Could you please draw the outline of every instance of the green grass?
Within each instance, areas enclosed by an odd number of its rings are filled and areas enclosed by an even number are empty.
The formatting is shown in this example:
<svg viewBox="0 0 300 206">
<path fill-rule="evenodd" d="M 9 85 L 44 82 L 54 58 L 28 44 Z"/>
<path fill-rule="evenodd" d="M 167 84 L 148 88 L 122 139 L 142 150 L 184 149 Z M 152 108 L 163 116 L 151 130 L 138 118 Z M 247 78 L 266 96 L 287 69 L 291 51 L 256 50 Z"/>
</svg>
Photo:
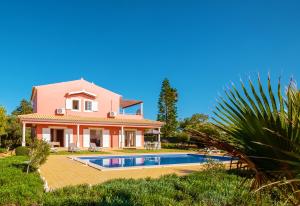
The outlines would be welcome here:
<svg viewBox="0 0 300 206">
<path fill-rule="evenodd" d="M 93 152 L 85 150 L 76 152 L 60 151 L 51 153 L 49 154 L 53 155 L 79 155 L 92 154 L 90 155 L 95 154 L 110 154 L 109 152 L 99 151 Z"/>
<path fill-rule="evenodd" d="M 175 152 L 187 152 L 187 150 L 177 149 L 165 149 L 155 150 L 139 149 L 124 149 L 120 150 L 113 150 L 115 151 L 125 153 L 160 153 Z"/>
<path fill-rule="evenodd" d="M 43 183 L 38 173 L 35 172 L 27 174 L 23 171 L 26 166 L 24 163 L 24 161 L 28 160 L 27 157 L 21 156 L 13 156 L 11 157 L 1 158 L 0 161 L 0 205 L 12 204 L 23 205 L 27 205 L 35 203 L 39 203 L 43 196 Z"/>
<path fill-rule="evenodd" d="M 27 160 L 26 157 L 18 156 L 14 156 L 0 159 L 0 205 L 51 205 L 55 206 L 64 205 L 104 205 L 108 206 L 129 205 L 141 206 L 160 205 L 172 205 L 189 206 L 195 205 L 199 206 L 248 205 L 257 205 L 255 194 L 249 192 L 250 186 L 250 180 L 245 182 L 242 186 L 242 178 L 233 174 L 229 174 L 224 170 L 207 170 L 180 177 L 175 175 L 170 175 L 164 176 L 158 179 L 150 179 L 148 178 L 136 180 L 130 179 L 122 179 L 114 180 L 98 185 L 92 186 L 84 185 L 67 187 L 47 193 L 43 193 L 43 184 L 38 173 L 33 173 L 27 174 L 23 171 L 24 167 L 23 162 Z M 277 202 L 273 202 L 274 196 L 262 195 L 262 205 L 282 205 Z"/>
</svg>

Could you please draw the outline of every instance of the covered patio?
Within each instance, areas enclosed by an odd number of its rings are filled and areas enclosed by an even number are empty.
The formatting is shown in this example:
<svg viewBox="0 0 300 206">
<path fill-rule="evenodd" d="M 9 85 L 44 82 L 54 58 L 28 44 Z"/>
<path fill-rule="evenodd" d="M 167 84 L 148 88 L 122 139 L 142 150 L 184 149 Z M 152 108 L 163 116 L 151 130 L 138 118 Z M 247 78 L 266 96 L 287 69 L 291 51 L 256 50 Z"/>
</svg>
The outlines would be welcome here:
<svg viewBox="0 0 300 206">
<path fill-rule="evenodd" d="M 142 119 L 103 118 L 82 117 L 74 116 L 63 116 L 51 115 L 29 114 L 27 115 L 19 115 L 23 130 L 22 141 L 22 145 L 25 146 L 25 139 L 26 127 L 33 128 L 35 136 L 39 139 L 43 139 L 59 147 L 67 148 L 71 143 L 75 143 L 77 147 L 84 148 L 88 148 L 92 138 L 97 138 L 97 134 L 101 135 L 101 141 L 99 138 L 99 145 L 106 149 L 135 148 L 144 148 L 144 134 L 146 130 L 156 129 L 159 130 L 162 125 L 161 122 Z"/>
</svg>

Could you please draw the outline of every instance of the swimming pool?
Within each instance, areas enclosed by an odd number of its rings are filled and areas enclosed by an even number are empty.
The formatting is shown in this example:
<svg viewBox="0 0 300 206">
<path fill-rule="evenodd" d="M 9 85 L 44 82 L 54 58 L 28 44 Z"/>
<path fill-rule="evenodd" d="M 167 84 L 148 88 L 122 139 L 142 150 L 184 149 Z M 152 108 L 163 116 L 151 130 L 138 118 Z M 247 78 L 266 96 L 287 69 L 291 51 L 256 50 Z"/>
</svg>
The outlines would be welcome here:
<svg viewBox="0 0 300 206">
<path fill-rule="evenodd" d="M 72 158 L 83 163 L 102 170 L 111 169 L 118 169 L 133 168 L 142 167 L 146 168 L 150 167 L 167 166 L 193 165 L 198 165 L 202 163 L 206 163 L 210 159 L 217 161 L 223 162 L 230 161 L 232 157 L 224 156 L 209 156 L 197 154 L 153 154 L 149 155 L 145 155 L 111 156 L 104 156 L 84 157 L 80 157 Z"/>
</svg>

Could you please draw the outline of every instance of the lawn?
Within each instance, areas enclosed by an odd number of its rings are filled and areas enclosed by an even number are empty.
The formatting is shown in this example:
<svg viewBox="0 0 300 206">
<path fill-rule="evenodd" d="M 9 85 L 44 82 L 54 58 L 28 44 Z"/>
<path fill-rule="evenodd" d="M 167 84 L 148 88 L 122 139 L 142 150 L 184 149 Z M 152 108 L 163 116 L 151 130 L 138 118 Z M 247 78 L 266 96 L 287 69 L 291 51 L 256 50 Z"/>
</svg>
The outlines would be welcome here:
<svg viewBox="0 0 300 206">
<path fill-rule="evenodd" d="M 120 150 L 113 150 L 115 151 L 125 153 L 166 153 L 171 152 L 169 153 L 174 152 L 188 152 L 188 150 L 176 149 L 166 149 L 154 150 L 138 149 L 124 149 Z"/>
<path fill-rule="evenodd" d="M 0 160 L 0 205 L 13 204 L 18 203 L 22 205 L 28 205 L 32 203 L 39 203 L 42 198 L 44 193 L 43 190 L 43 183 L 39 176 L 39 174 L 35 172 L 35 173 L 26 174 L 24 171 L 25 167 L 24 162 L 28 158 L 21 156 L 14 156 L 10 157 L 2 158 Z"/>
<path fill-rule="evenodd" d="M 135 180 L 131 179 L 122 179 L 114 180 L 95 186 L 84 185 L 68 187 L 46 193 L 43 192 L 43 185 L 38 173 L 33 173 L 27 174 L 23 172 L 24 167 L 23 163 L 27 157 L 14 156 L 0 159 L 0 205 L 64 205 L 150 205 L 180 205 L 184 206 L 197 205 L 209 206 L 216 205 L 257 205 L 255 194 L 249 192 L 250 179 L 242 185 L 242 178 L 233 174 L 229 174 L 224 170 L 214 170 L 212 169 L 194 173 L 186 176 L 167 175 L 157 179 L 152 179 L 148 178 Z M 282 205 L 272 201 L 269 195 L 263 195 L 262 204 L 265 205 Z"/>
</svg>

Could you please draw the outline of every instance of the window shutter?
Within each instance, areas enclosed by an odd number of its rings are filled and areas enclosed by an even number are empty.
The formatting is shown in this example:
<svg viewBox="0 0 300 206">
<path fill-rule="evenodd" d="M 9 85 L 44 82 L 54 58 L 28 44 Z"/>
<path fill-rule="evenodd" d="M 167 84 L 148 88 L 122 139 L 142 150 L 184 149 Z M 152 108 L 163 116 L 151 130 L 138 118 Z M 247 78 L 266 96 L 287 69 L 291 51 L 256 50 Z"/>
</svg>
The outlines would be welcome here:
<svg viewBox="0 0 300 206">
<path fill-rule="evenodd" d="M 98 102 L 97 101 L 93 101 L 92 104 L 92 110 L 94 111 L 98 111 Z"/>
<path fill-rule="evenodd" d="M 72 100 L 70 99 L 66 99 L 66 109 L 72 109 Z"/>
<path fill-rule="evenodd" d="M 126 132 L 123 132 L 123 140 L 122 137 L 122 130 L 119 130 L 119 148 L 123 148 L 125 145 L 125 134 L 124 133 Z"/>
<path fill-rule="evenodd" d="M 137 131 L 136 134 L 136 147 L 142 147 L 142 132 L 141 131 Z"/>
<path fill-rule="evenodd" d="M 109 130 L 103 130 L 103 146 L 104 148 L 108 148 L 109 146 L 110 132 Z"/>
<path fill-rule="evenodd" d="M 71 144 L 69 143 L 73 143 L 73 129 L 66 129 L 65 132 L 65 147 L 67 147 Z"/>
<path fill-rule="evenodd" d="M 88 129 L 84 129 L 83 132 L 83 147 L 89 147 L 90 145 L 90 130 Z"/>
<path fill-rule="evenodd" d="M 50 128 L 42 128 L 42 137 L 44 141 L 50 142 L 51 141 L 50 132 Z"/>
</svg>

